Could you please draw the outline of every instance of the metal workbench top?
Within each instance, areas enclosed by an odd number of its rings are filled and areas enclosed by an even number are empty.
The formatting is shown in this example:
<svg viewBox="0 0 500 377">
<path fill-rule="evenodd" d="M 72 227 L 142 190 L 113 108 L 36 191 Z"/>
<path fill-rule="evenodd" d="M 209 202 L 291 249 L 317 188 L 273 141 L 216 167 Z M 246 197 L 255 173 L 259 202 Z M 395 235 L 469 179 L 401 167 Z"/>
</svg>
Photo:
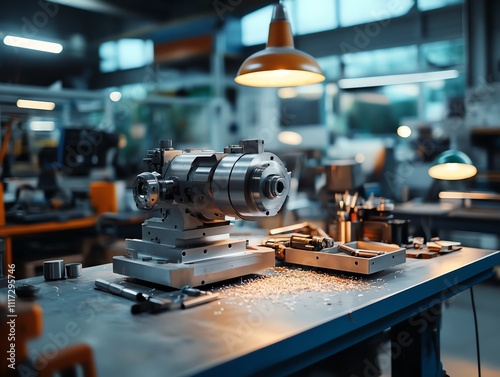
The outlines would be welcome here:
<svg viewBox="0 0 500 377">
<path fill-rule="evenodd" d="M 500 252 L 469 248 L 433 259 L 413 260 L 368 277 L 353 277 L 329 272 L 325 274 L 348 280 L 344 289 L 339 279 L 340 289 L 320 289 L 281 294 L 282 288 L 277 287 L 277 296 L 256 292 L 253 300 L 251 292 L 244 292 L 246 281 L 221 289 L 219 300 L 186 310 L 175 310 L 154 314 L 131 315 L 132 301 L 94 289 L 95 279 L 100 278 L 123 284 L 125 277 L 113 273 L 111 264 L 84 269 L 81 278 L 47 282 L 41 276 L 23 281 L 40 287 L 38 302 L 43 309 L 44 332 L 41 338 L 29 342 L 31 357 L 73 344 L 85 342 L 93 348 L 98 375 L 103 376 L 179 376 L 203 374 L 208 375 L 272 375 L 289 373 L 349 346 L 375 333 L 383 330 L 460 292 L 490 276 L 495 265 L 500 264 Z"/>
</svg>

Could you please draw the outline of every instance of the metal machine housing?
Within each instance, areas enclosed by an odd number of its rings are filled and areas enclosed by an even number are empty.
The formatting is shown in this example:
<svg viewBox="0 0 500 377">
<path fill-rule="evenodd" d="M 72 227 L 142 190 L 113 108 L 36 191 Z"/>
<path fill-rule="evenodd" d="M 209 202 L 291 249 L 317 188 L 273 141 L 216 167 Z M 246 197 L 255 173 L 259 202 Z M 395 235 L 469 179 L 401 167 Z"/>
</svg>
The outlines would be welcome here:
<svg viewBox="0 0 500 377">
<path fill-rule="evenodd" d="M 171 141 L 162 141 L 159 148 L 149 151 L 146 160 L 149 170 L 138 175 L 134 183 L 134 198 L 139 209 L 159 211 L 159 215 L 147 219 L 142 225 L 142 239 L 126 239 L 126 256 L 113 258 L 113 272 L 160 284 L 178 288 L 185 285 L 198 286 L 249 274 L 275 266 L 274 252 L 266 248 L 248 248 L 246 239 L 234 239 L 229 236 L 233 226 L 226 216 L 248 220 L 276 215 L 287 197 L 290 185 L 290 176 L 280 159 L 275 154 L 264 152 L 262 140 L 244 140 L 238 145 L 228 146 L 223 153 L 203 150 L 173 150 Z"/>
</svg>

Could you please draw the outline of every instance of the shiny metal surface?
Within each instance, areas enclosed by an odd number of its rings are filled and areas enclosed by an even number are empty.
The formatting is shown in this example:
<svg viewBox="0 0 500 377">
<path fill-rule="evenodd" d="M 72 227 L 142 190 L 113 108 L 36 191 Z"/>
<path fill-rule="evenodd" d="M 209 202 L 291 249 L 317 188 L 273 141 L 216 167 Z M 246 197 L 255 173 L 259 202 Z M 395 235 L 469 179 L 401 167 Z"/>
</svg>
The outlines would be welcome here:
<svg viewBox="0 0 500 377">
<path fill-rule="evenodd" d="M 80 263 L 69 263 L 65 265 L 66 270 L 66 274 L 67 278 L 72 279 L 80 277 L 82 274 L 82 264 Z"/>
<path fill-rule="evenodd" d="M 136 205 L 138 209 L 146 210 L 150 210 L 156 207 L 160 201 L 160 184 L 158 178 L 160 174 L 156 172 L 146 172 L 138 175 L 135 180 L 133 188 L 133 194 Z"/>
<path fill-rule="evenodd" d="M 257 217 L 275 216 L 282 206 L 288 194 L 290 186 L 290 178 L 282 162 L 275 155 L 265 152 L 257 155 L 249 154 L 241 156 L 233 165 L 228 181 L 228 198 L 233 208 L 233 215 L 245 219 L 250 219 Z"/>
<path fill-rule="evenodd" d="M 211 258 L 207 258 L 189 263 L 168 263 L 161 259 L 155 258 L 150 260 L 136 259 L 132 259 L 124 257 L 114 257 L 113 262 L 113 272 L 123 275 L 171 287 L 180 288 L 187 285 L 198 287 L 250 274 L 273 267 L 275 263 L 273 250 L 263 248 L 260 250 L 249 250 L 219 257 Z"/>
<path fill-rule="evenodd" d="M 287 197 L 290 186 L 290 177 L 284 165 L 278 157 L 271 153 L 263 152 L 263 140 L 243 141 L 240 146 L 233 146 L 226 148 L 229 153 L 197 150 L 176 151 L 169 150 L 163 153 L 161 149 L 149 152 L 152 157 L 151 167 L 158 170 L 139 174 L 134 182 L 133 195 L 139 209 L 150 210 L 158 207 L 169 208 L 180 206 L 184 207 L 192 213 L 207 219 L 214 219 L 227 216 L 249 219 L 276 215 Z M 164 156 L 163 160 L 157 156 Z"/>
<path fill-rule="evenodd" d="M 64 279 L 66 274 L 65 271 L 65 265 L 63 260 L 52 260 L 50 261 L 44 261 L 43 266 L 43 271 L 45 280 L 57 280 Z"/>
<path fill-rule="evenodd" d="M 289 263 L 322 268 L 368 275 L 405 263 L 406 259 L 406 250 L 396 245 L 385 244 L 369 242 L 357 241 L 344 244 L 349 247 L 366 249 L 376 251 L 384 252 L 384 254 L 376 255 L 372 257 L 368 258 L 360 256 L 352 256 L 344 253 L 338 250 L 338 246 L 320 251 L 314 251 L 289 248 L 286 251 L 284 260 Z"/>
</svg>

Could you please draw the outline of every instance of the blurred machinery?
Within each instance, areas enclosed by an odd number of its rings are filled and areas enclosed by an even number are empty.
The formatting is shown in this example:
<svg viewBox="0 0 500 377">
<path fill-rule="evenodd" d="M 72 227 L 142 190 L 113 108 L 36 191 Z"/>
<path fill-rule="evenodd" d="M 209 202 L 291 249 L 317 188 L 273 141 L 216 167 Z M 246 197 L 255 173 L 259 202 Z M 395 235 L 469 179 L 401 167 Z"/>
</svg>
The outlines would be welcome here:
<svg viewBox="0 0 500 377">
<path fill-rule="evenodd" d="M 370 241 L 396 244 L 401 246 L 407 244 L 408 232 L 408 221 L 395 219 L 393 215 L 394 204 L 391 200 L 371 195 L 366 199 L 363 183 L 360 164 L 353 160 L 338 160 L 326 165 L 322 169 L 326 176 L 326 183 L 320 190 L 319 197 L 323 206 L 328 211 L 326 228 L 335 241 L 341 244 L 356 241 Z"/>
<path fill-rule="evenodd" d="M 249 248 L 245 239 L 233 239 L 229 236 L 232 226 L 226 216 L 248 220 L 276 215 L 284 203 L 290 188 L 290 175 L 280 159 L 275 154 L 264 152 L 263 140 L 243 140 L 240 144 L 226 147 L 223 152 L 200 150 L 173 150 L 171 139 L 160 142 L 159 148 L 149 151 L 145 160 L 149 171 L 139 174 L 135 179 L 133 193 L 137 208 L 150 211 L 157 210 L 158 214 L 145 221 L 142 226 L 142 239 L 126 239 L 126 256 L 113 258 L 113 272 L 172 287 L 198 286 L 252 273 L 274 266 L 275 262 L 274 252 L 267 248 Z"/>
</svg>

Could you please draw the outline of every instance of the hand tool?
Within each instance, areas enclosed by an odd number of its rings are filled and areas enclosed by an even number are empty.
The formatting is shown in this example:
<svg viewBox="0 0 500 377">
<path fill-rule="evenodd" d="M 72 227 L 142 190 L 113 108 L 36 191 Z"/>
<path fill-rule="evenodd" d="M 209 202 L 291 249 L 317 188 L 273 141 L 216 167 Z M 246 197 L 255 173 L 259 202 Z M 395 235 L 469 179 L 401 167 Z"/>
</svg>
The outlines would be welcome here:
<svg viewBox="0 0 500 377">
<path fill-rule="evenodd" d="M 110 282 L 103 279 L 98 278 L 95 282 L 95 289 L 108 292 L 134 301 L 146 301 L 148 298 L 148 296 L 139 291 L 135 291 L 122 285 Z"/>
</svg>

